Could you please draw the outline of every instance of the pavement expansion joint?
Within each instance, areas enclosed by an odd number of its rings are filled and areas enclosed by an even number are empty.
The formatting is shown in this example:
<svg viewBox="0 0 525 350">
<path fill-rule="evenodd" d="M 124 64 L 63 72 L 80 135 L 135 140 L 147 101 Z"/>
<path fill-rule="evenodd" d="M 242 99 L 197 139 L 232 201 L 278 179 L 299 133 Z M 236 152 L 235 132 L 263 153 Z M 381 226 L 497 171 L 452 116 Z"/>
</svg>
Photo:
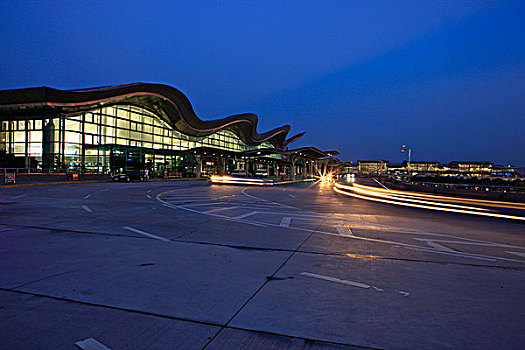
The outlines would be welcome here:
<svg viewBox="0 0 525 350">
<path fill-rule="evenodd" d="M 11 288 L 14 289 L 19 289 L 28 285 L 46 280 L 56 277 L 60 276 L 77 272 L 81 271 L 79 270 L 73 270 L 71 271 L 67 271 L 50 275 L 39 279 L 23 283 L 23 284 L 13 287 Z"/>
<path fill-rule="evenodd" d="M 181 321 L 208 326 L 221 327 L 221 328 L 217 333 L 203 348 L 204 349 L 210 344 L 223 329 L 229 329 L 277 336 L 281 336 L 298 339 L 310 342 L 317 342 L 336 345 L 354 347 L 373 350 L 378 350 L 381 348 L 375 348 L 352 344 L 346 343 L 336 342 L 328 340 L 310 338 L 268 331 L 232 326 L 227 325 L 231 320 L 224 324 L 206 321 L 192 319 L 174 316 L 127 308 L 105 304 L 101 304 L 66 298 L 14 289 L 0 287 L 0 291 L 8 292 L 55 300 L 58 301 L 73 303 L 87 306 L 96 307 L 120 311 L 143 315 L 151 316 L 166 319 Z"/>
<path fill-rule="evenodd" d="M 233 315 L 226 323 L 209 341 L 203 348 L 204 349 L 211 343 L 215 340 L 215 339 L 237 316 L 255 297 L 276 275 L 290 260 L 297 252 L 314 234 L 318 229 L 326 220 L 326 218 L 300 243 L 282 263 L 277 268 L 271 275 L 266 277 L 266 280 L 262 284 L 245 302 Z M 245 194 L 244 191 L 243 189 L 243 194 Z"/>
</svg>

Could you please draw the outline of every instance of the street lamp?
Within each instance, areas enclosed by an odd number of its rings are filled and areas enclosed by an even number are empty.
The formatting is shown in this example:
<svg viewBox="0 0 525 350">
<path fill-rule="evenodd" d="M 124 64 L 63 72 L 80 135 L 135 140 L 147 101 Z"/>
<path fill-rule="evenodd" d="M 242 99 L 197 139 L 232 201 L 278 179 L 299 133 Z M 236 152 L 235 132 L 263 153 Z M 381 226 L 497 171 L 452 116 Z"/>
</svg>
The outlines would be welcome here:
<svg viewBox="0 0 525 350">
<path fill-rule="evenodd" d="M 404 153 L 406 149 L 407 151 L 408 149 L 408 165 L 407 167 L 409 179 L 410 179 L 411 171 L 411 148 L 407 147 L 406 145 L 402 145 L 401 148 L 401 152 Z"/>
</svg>

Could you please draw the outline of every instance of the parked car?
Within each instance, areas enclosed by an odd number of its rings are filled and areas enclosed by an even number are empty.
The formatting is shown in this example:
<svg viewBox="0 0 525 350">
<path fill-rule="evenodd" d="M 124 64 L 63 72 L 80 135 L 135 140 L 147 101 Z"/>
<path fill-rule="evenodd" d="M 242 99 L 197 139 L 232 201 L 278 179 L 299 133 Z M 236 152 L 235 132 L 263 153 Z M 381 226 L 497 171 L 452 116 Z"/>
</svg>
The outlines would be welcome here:
<svg viewBox="0 0 525 350">
<path fill-rule="evenodd" d="M 144 181 L 145 178 L 143 173 L 141 171 L 135 170 L 132 170 L 128 171 L 123 172 L 125 173 L 118 174 L 113 176 L 113 181 L 120 181 L 124 182 L 137 181 Z"/>
</svg>

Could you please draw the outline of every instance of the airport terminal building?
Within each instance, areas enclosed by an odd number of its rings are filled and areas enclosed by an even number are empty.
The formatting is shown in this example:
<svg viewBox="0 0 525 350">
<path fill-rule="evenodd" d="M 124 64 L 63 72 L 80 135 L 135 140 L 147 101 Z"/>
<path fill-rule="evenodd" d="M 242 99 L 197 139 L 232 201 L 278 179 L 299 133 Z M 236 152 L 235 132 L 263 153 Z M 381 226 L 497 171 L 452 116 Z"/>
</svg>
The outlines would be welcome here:
<svg viewBox="0 0 525 350">
<path fill-rule="evenodd" d="M 261 134 L 257 132 L 258 117 L 253 114 L 236 115 L 213 121 L 202 121 L 195 113 L 188 98 L 180 91 L 170 86 L 159 84 L 136 83 L 106 87 L 80 90 L 61 90 L 43 87 L 0 91 L 0 168 L 23 168 L 41 170 L 72 170 L 86 173 L 113 173 L 131 169 L 139 170 L 148 169 L 156 174 L 174 173 L 183 176 L 201 176 L 207 174 L 225 174 L 240 168 L 253 175 L 257 173 L 274 176 L 285 173 L 291 177 L 300 176 L 306 177 L 313 176 L 322 159 L 327 159 L 334 155 L 311 147 L 294 150 L 288 150 L 288 145 L 301 137 L 303 133 L 288 138 L 290 128 L 287 124 Z"/>
</svg>

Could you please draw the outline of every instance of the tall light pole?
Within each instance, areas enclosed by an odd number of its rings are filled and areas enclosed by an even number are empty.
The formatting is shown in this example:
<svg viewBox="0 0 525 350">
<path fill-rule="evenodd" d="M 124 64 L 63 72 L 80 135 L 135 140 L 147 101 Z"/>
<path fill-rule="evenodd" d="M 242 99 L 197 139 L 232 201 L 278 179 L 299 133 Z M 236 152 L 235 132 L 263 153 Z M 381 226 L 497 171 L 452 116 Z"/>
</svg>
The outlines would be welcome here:
<svg viewBox="0 0 525 350">
<path fill-rule="evenodd" d="M 409 179 L 410 179 L 411 173 L 411 148 L 407 147 L 406 145 L 402 145 L 401 148 L 401 152 L 404 153 L 406 149 L 407 151 L 408 149 L 408 165 L 407 167 Z"/>
</svg>

